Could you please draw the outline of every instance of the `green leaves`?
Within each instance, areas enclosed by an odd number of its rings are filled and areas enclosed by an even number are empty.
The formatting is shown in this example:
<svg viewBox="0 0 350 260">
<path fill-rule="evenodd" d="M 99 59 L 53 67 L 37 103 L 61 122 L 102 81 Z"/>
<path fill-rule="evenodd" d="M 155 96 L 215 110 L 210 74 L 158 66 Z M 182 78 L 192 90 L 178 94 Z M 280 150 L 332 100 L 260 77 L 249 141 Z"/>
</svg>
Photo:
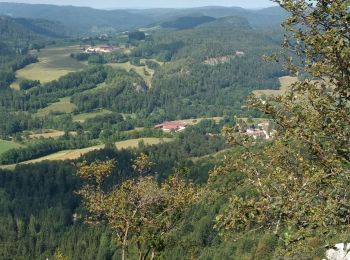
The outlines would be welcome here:
<svg viewBox="0 0 350 260">
<path fill-rule="evenodd" d="M 103 222 L 110 226 L 116 238 L 122 246 L 124 258 L 127 255 L 127 251 L 130 244 L 135 242 L 138 249 L 140 259 L 146 259 L 147 255 L 151 249 L 154 253 L 158 250 L 164 248 L 164 244 L 168 236 L 175 228 L 184 213 L 187 209 L 191 205 L 199 200 L 199 189 L 190 182 L 186 182 L 182 176 L 188 170 L 184 168 L 175 170 L 175 174 L 166 182 L 159 184 L 154 177 L 149 176 L 153 164 L 145 154 L 142 154 L 134 160 L 133 168 L 139 175 L 133 179 L 127 180 L 122 183 L 118 186 L 114 186 L 111 190 L 104 190 L 102 186 L 103 181 L 110 176 L 115 163 L 114 161 L 99 162 L 95 162 L 89 165 L 85 163 L 81 165 L 77 175 L 90 182 L 83 187 L 77 192 L 81 196 L 88 212 L 87 221 L 89 224 Z"/>
<path fill-rule="evenodd" d="M 281 1 L 276 1 L 292 15 L 285 21 L 284 26 L 288 31 L 284 44 L 285 52 L 281 59 L 276 55 L 273 59 L 285 61 L 285 66 L 291 73 L 302 75 L 307 79 L 294 84 L 285 96 L 262 98 L 252 97 L 248 98 L 248 106 L 261 112 L 273 119 L 278 127 L 279 135 L 273 142 L 265 145 L 264 149 L 257 150 L 251 147 L 239 157 L 226 160 L 225 165 L 216 169 L 210 178 L 217 181 L 220 176 L 226 177 L 237 171 L 243 173 L 246 181 L 234 189 L 226 189 L 226 196 L 231 197 L 228 205 L 216 219 L 216 228 L 224 231 L 229 236 L 238 232 L 248 232 L 257 228 L 273 230 L 286 247 L 279 253 L 285 256 L 309 256 L 330 243 L 340 242 L 342 233 L 349 228 L 350 197 L 349 193 L 350 175 L 350 94 L 349 26 L 347 21 L 349 1 L 315 1 L 311 5 L 306 1 Z M 247 184 L 249 189 L 257 192 L 253 196 L 238 193 L 239 187 Z M 233 127 L 224 131 L 230 142 L 238 139 Z M 296 63 L 294 57 L 287 57 L 291 52 L 298 55 L 302 62 Z M 322 241 L 314 242 L 320 236 Z"/>
</svg>

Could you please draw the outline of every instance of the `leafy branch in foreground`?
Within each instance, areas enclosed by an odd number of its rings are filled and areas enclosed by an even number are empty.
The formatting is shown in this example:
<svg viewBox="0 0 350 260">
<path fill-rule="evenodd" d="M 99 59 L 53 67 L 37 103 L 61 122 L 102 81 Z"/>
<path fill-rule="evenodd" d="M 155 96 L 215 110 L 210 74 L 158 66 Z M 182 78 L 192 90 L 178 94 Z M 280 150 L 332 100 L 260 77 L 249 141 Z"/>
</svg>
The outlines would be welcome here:
<svg viewBox="0 0 350 260">
<path fill-rule="evenodd" d="M 349 186 L 350 182 L 350 33 L 349 25 L 350 19 L 349 9 L 350 1 L 336 0 L 300 1 L 282 0 L 275 2 L 292 14 L 283 24 L 287 32 L 283 46 L 285 50 L 283 56 L 274 56 L 278 61 L 285 60 L 284 66 L 293 74 L 303 75 L 306 79 L 293 84 L 287 95 L 263 99 L 253 96 L 248 99 L 249 106 L 264 113 L 275 121 L 278 127 L 279 135 L 274 142 L 265 145 L 264 149 L 258 151 L 249 149 L 239 158 L 228 159 L 223 167 L 218 168 L 211 173 L 211 182 L 221 176 L 228 176 L 236 171 L 244 174 L 245 178 L 234 185 L 250 187 L 251 193 L 243 195 L 229 189 L 230 199 L 229 205 L 217 218 L 216 227 L 228 235 L 232 235 L 236 232 L 249 232 L 260 228 L 273 232 L 279 237 L 284 249 L 280 254 L 295 256 L 309 256 L 320 254 L 328 247 L 345 238 L 350 226 Z M 289 55 L 298 55 L 303 62 L 296 64 Z M 228 139 L 232 142 L 237 139 L 236 133 L 232 132 Z"/>
<path fill-rule="evenodd" d="M 141 154 L 134 162 L 133 168 L 137 174 L 135 178 L 125 181 L 121 184 L 108 189 L 105 184 L 106 179 L 111 175 L 114 165 L 114 161 L 98 162 L 90 164 L 84 164 L 79 168 L 78 175 L 82 178 L 89 182 L 78 191 L 89 214 L 87 221 L 89 223 L 99 223 L 103 222 L 108 224 L 122 249 L 122 259 L 128 258 L 128 250 L 131 245 L 135 245 L 137 249 L 139 259 L 153 259 L 159 251 L 163 249 L 167 238 L 176 227 L 183 214 L 191 204 L 196 203 L 199 196 L 199 190 L 190 182 L 185 181 L 182 175 L 182 171 L 176 171 L 166 182 L 159 184 L 153 176 L 148 176 L 151 170 L 152 163 L 149 160 L 148 156 Z"/>
</svg>

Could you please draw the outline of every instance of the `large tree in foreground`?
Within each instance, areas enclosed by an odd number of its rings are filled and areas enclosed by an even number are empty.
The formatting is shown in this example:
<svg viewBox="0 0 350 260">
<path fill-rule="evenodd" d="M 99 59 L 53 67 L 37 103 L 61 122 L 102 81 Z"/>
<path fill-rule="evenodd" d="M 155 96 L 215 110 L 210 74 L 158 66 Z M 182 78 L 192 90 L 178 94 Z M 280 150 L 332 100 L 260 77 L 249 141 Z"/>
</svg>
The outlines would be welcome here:
<svg viewBox="0 0 350 260">
<path fill-rule="evenodd" d="M 88 182 L 78 192 L 81 196 L 88 213 L 87 223 L 106 223 L 112 230 L 115 238 L 121 246 L 122 252 L 121 259 L 129 259 L 129 247 L 137 248 L 138 255 L 138 259 L 153 259 L 156 255 L 156 253 L 162 250 L 168 237 L 177 226 L 183 214 L 193 202 L 194 204 L 198 197 L 198 191 L 192 183 L 184 180 L 182 175 L 183 169 L 175 170 L 174 175 L 169 178 L 166 182 L 159 184 L 155 178 L 149 175 L 150 173 L 152 164 L 146 155 L 142 154 L 134 161 L 133 167 L 135 171 L 135 177 L 125 181 L 119 185 L 115 186 L 108 185 L 107 181 L 112 172 L 115 163 L 113 161 L 99 162 L 81 165 L 77 174 Z"/>
<path fill-rule="evenodd" d="M 260 111 L 276 122 L 279 134 L 276 140 L 266 145 L 263 150 L 255 151 L 248 148 L 241 158 L 231 158 L 221 167 L 212 172 L 210 181 L 213 182 L 221 176 L 228 176 L 235 171 L 243 173 L 245 177 L 233 185 L 248 187 L 251 192 L 238 193 L 236 189 L 226 189 L 231 193 L 229 205 L 217 218 L 217 228 L 223 230 L 226 235 L 262 230 L 274 232 L 285 249 L 281 254 L 294 256 L 299 254 L 309 256 L 339 242 L 349 242 L 350 238 L 346 235 L 350 230 L 350 15 L 350 0 L 317 0 L 313 1 L 301 0 L 275 0 L 279 5 L 291 14 L 282 26 L 287 30 L 283 46 L 285 51 L 273 57 L 293 74 L 299 76 L 300 81 L 294 84 L 286 95 L 264 99 L 252 96 L 248 101 L 249 106 Z M 240 140 L 232 130 L 229 140 L 233 142 Z M 244 143 L 247 148 L 249 141 Z"/>
</svg>

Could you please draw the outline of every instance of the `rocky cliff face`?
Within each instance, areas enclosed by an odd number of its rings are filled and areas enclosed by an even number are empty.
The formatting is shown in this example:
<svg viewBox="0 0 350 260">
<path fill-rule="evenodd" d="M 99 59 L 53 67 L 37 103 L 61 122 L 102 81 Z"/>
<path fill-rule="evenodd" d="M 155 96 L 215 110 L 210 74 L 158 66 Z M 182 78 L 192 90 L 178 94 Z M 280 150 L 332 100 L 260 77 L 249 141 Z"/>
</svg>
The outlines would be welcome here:
<svg viewBox="0 0 350 260">
<path fill-rule="evenodd" d="M 326 255 L 326 259 L 329 260 L 350 260 L 350 243 L 338 243 L 340 244 L 336 244 L 334 248 L 327 250 Z"/>
</svg>

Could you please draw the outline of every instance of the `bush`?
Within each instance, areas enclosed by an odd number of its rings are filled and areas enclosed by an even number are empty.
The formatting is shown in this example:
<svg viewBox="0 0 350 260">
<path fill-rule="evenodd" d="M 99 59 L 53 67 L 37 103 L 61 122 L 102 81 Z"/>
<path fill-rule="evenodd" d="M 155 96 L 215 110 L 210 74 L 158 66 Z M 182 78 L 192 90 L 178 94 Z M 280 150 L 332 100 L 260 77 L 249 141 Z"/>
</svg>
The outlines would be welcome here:
<svg viewBox="0 0 350 260">
<path fill-rule="evenodd" d="M 34 87 L 40 86 L 40 81 L 38 80 L 21 80 L 19 84 L 20 90 L 26 90 L 30 89 Z"/>
</svg>

